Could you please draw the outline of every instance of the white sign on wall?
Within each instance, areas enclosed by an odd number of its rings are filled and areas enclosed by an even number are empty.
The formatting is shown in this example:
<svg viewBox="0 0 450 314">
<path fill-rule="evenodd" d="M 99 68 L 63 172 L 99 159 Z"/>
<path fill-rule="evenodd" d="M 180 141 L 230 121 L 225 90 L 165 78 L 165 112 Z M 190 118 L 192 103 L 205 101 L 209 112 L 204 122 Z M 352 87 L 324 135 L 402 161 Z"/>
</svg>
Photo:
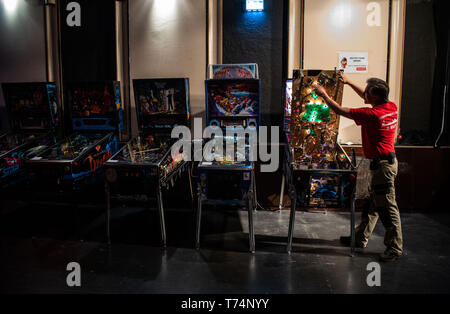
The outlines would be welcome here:
<svg viewBox="0 0 450 314">
<path fill-rule="evenodd" d="M 368 52 L 338 52 L 338 68 L 344 70 L 345 73 L 368 73 Z"/>
</svg>

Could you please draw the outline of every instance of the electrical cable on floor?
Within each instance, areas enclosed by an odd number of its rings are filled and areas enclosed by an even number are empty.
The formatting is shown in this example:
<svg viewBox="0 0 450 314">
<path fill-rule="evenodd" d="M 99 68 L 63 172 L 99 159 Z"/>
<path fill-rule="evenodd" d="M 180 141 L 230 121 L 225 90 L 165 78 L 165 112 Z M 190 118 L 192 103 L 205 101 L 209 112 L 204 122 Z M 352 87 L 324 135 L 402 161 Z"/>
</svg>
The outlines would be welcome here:
<svg viewBox="0 0 450 314">
<path fill-rule="evenodd" d="M 254 180 L 254 187 L 255 191 L 254 192 L 255 198 L 255 202 L 257 206 L 258 208 L 259 206 L 262 210 L 271 211 L 265 208 L 258 202 L 257 198 L 257 194 L 256 179 L 256 175 L 255 173 Z"/>
<path fill-rule="evenodd" d="M 270 211 L 272 211 L 265 208 L 261 205 L 259 203 L 256 199 L 255 200 L 257 207 L 259 207 L 263 210 Z M 274 210 L 274 211 L 278 211 L 279 209 L 278 210 Z"/>
</svg>

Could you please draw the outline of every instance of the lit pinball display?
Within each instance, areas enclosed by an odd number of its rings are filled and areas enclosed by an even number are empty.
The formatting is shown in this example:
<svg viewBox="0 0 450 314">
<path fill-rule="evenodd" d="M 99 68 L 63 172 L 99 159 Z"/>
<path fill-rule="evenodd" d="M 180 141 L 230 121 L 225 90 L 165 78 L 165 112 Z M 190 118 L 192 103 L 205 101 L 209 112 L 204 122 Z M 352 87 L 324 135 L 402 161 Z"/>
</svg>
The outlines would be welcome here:
<svg viewBox="0 0 450 314">
<path fill-rule="evenodd" d="M 203 161 L 202 165 L 209 164 L 217 166 L 232 166 L 236 167 L 243 166 L 250 166 L 249 157 L 250 145 L 247 143 L 244 144 L 243 150 L 238 149 L 238 141 L 233 137 L 224 136 L 222 137 L 217 137 L 216 140 L 217 142 L 223 141 L 223 149 L 221 150 L 214 146 L 212 147 L 211 151 L 205 152 L 204 158 L 211 161 Z M 228 145 L 233 147 L 231 153 L 227 151 L 227 150 Z"/>
<path fill-rule="evenodd" d="M 339 126 L 339 117 L 331 110 L 322 97 L 316 94 L 314 90 L 315 85 L 320 84 L 326 89 L 327 93 L 331 97 L 340 105 L 342 101 L 343 91 L 343 84 L 339 82 L 336 71 L 321 71 L 318 75 L 312 76 L 305 75 L 293 80 L 293 92 L 292 111 L 289 140 L 291 149 L 294 151 L 294 163 L 298 168 L 327 169 L 346 169 L 350 167 L 349 159 L 337 143 L 337 138 Z"/>
</svg>

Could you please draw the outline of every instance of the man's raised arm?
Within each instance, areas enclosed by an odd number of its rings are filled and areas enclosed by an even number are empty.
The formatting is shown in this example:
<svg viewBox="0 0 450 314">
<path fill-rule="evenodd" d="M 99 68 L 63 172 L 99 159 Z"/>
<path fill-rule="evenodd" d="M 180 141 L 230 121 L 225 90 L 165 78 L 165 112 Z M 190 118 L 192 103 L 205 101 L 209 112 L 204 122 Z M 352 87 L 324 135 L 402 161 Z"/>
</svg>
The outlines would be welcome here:
<svg viewBox="0 0 450 314">
<path fill-rule="evenodd" d="M 333 100 L 326 92 L 325 88 L 321 85 L 317 85 L 314 89 L 317 94 L 323 98 L 328 105 L 336 114 L 341 115 L 347 118 L 351 118 L 350 108 L 342 107 Z"/>
<path fill-rule="evenodd" d="M 341 70 L 338 75 L 339 76 L 339 80 L 345 84 L 349 85 L 360 97 L 364 99 L 364 89 L 360 86 L 356 84 L 347 78 L 347 77 Z"/>
</svg>

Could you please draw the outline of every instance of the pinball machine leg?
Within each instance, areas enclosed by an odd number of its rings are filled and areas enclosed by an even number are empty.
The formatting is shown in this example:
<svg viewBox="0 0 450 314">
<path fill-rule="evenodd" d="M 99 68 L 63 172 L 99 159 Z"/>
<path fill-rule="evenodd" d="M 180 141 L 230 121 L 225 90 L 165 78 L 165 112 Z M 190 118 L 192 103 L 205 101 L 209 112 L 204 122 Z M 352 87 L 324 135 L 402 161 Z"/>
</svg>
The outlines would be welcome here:
<svg viewBox="0 0 450 314">
<path fill-rule="evenodd" d="M 350 207 L 351 205 L 351 220 L 350 227 L 351 245 L 351 254 L 349 254 L 353 257 L 354 256 L 355 248 L 355 187 L 352 192 L 351 202 Z"/>
<path fill-rule="evenodd" d="M 167 243 L 166 242 L 166 230 L 164 213 L 163 204 L 161 187 L 159 183 L 158 182 L 157 195 L 157 204 L 160 218 L 160 222 L 161 232 L 162 242 L 163 248 L 166 248 Z"/>
<path fill-rule="evenodd" d="M 281 188 L 280 195 L 279 210 L 281 211 L 283 207 L 283 201 L 285 185 L 285 176 L 283 173 L 282 177 Z"/>
<path fill-rule="evenodd" d="M 107 244 L 111 246 L 110 230 L 111 210 L 111 204 L 110 191 L 110 187 L 109 183 L 105 182 L 105 187 L 106 207 L 105 219 L 106 225 L 106 234 Z"/>
<path fill-rule="evenodd" d="M 188 170 L 189 183 L 191 199 L 192 204 L 194 201 L 194 196 L 192 184 L 192 174 L 191 167 L 189 166 L 187 166 Z"/>
<path fill-rule="evenodd" d="M 248 218 L 249 226 L 249 243 L 250 251 L 251 253 L 255 253 L 255 237 L 254 233 L 253 214 L 253 209 L 254 207 L 253 202 L 254 204 L 253 197 L 253 191 L 250 191 L 249 196 L 247 199 Z"/>
<path fill-rule="evenodd" d="M 289 223 L 288 239 L 287 248 L 287 253 L 291 254 L 293 235 L 295 223 L 295 215 L 296 209 L 297 195 L 295 189 L 295 188 L 292 184 L 290 187 L 290 191 L 289 195 L 291 199 L 291 209 Z"/>
<path fill-rule="evenodd" d="M 252 188 L 252 208 L 256 213 L 256 211 L 258 207 L 257 198 L 256 181 L 256 175 L 254 171 L 252 171 L 252 180 L 251 184 Z"/>
<path fill-rule="evenodd" d="M 198 250 L 200 247 L 200 236 L 201 224 L 202 206 L 202 201 L 201 192 L 199 191 L 198 203 L 196 217 L 196 237 L 195 248 Z"/>
<path fill-rule="evenodd" d="M 4 207 L 5 209 L 5 204 L 4 200 L 5 200 L 4 194 L 4 190 L 0 187 L 0 215 L 4 214 L 3 213 Z"/>
</svg>

